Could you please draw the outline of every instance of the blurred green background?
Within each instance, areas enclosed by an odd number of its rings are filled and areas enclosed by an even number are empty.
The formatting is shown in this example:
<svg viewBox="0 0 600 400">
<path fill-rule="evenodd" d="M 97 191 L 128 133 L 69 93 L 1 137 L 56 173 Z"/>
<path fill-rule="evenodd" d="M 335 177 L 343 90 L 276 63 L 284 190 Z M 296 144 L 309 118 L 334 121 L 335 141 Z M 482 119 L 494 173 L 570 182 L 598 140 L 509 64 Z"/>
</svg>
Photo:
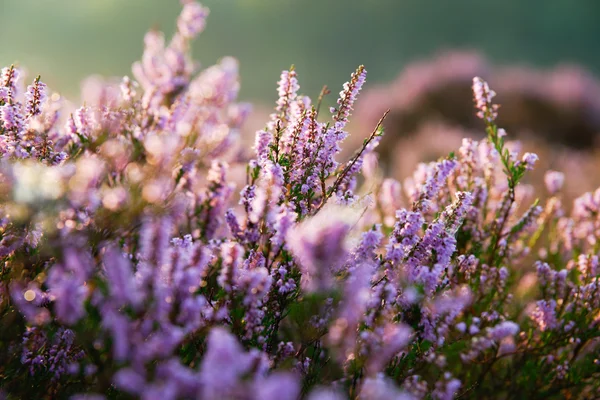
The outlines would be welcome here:
<svg viewBox="0 0 600 400">
<path fill-rule="evenodd" d="M 521 63 L 544 67 L 566 62 L 582 64 L 596 74 L 600 73 L 600 0 L 267 0 L 203 0 L 211 9 L 207 29 L 195 43 L 193 56 L 206 67 L 224 55 L 233 55 L 241 61 L 242 99 L 269 103 L 275 98 L 275 85 L 281 70 L 295 63 L 304 93 L 316 96 L 324 83 L 336 91 L 358 64 L 366 64 L 370 82 L 386 82 L 395 77 L 407 62 L 432 56 L 442 49 L 477 49 L 498 64 Z M 32 75 L 40 73 L 52 88 L 72 97 L 78 95 L 80 79 L 92 74 L 109 76 L 130 74 L 130 64 L 141 56 L 143 35 L 149 27 L 158 27 L 170 35 L 181 6 L 177 0 L 0 0 L 0 65 L 16 62 L 28 69 Z"/>
</svg>

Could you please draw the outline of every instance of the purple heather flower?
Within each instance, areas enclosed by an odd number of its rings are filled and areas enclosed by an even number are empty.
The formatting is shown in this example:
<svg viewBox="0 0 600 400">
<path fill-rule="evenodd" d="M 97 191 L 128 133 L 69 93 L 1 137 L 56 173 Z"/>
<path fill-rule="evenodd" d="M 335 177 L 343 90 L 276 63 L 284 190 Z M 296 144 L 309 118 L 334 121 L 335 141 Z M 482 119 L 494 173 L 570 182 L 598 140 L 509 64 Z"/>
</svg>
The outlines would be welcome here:
<svg viewBox="0 0 600 400">
<path fill-rule="evenodd" d="M 526 211 L 523 215 L 514 225 L 511 236 L 522 234 L 535 230 L 537 226 L 536 222 L 543 210 L 541 207 L 534 204 Z M 518 229 L 514 228 L 518 227 Z"/>
<path fill-rule="evenodd" d="M 473 296 L 470 290 L 466 285 L 461 287 L 457 288 L 455 292 L 444 292 L 435 299 L 432 309 L 437 316 L 448 313 L 458 315 L 461 310 L 470 305 L 473 299 Z"/>
<path fill-rule="evenodd" d="M 278 95 L 279 97 L 277 101 L 276 112 L 275 118 L 283 117 L 284 122 L 288 122 L 288 115 L 290 106 L 296 99 L 299 88 L 295 70 L 288 71 L 284 70 L 281 74 L 278 84 Z"/>
<path fill-rule="evenodd" d="M 239 80 L 239 70 L 238 61 L 231 57 L 224 57 L 219 63 L 204 70 L 190 83 L 188 93 L 193 101 L 197 104 L 208 106 L 223 107 L 236 99 L 238 94 L 240 85 Z"/>
<path fill-rule="evenodd" d="M 260 192 L 255 185 L 247 185 L 241 190 L 240 195 L 240 203 L 244 208 L 250 223 L 256 224 L 262 216 L 264 209 L 265 203 L 264 205 L 265 199 L 258 195 Z M 265 193 L 263 192 L 261 195 Z"/>
<path fill-rule="evenodd" d="M 156 370 L 156 380 L 165 387 L 172 387 L 176 393 L 175 396 L 186 397 L 192 398 L 198 395 L 199 388 L 198 375 L 194 369 L 189 368 L 181 363 L 179 359 L 174 357 L 157 365 Z"/>
<path fill-rule="evenodd" d="M 121 362 L 125 361 L 129 358 L 131 350 L 130 335 L 131 331 L 127 317 L 121 314 L 116 310 L 112 309 L 112 307 L 107 305 L 102 310 L 102 326 L 111 334 L 112 342 L 112 355 L 117 361 Z"/>
<path fill-rule="evenodd" d="M 397 219 L 389 242 L 386 248 L 387 252 L 386 259 L 394 263 L 398 263 L 404 259 L 408 254 L 410 249 L 417 243 L 419 239 L 418 234 L 424 222 L 423 216 L 417 212 L 412 212 L 405 209 L 401 209 L 396 212 Z"/>
<path fill-rule="evenodd" d="M 384 236 L 381 230 L 381 225 L 377 223 L 374 228 L 362 233 L 360 243 L 354 251 L 355 259 L 361 261 L 368 261 L 373 260 L 376 256 L 375 252 L 379 247 Z"/>
<path fill-rule="evenodd" d="M 273 236 L 271 237 L 271 241 L 277 249 L 285 243 L 285 239 L 289 230 L 293 227 L 295 222 L 297 218 L 297 214 L 289 207 L 284 206 L 280 206 L 279 210 L 276 214 L 275 221 L 273 225 L 275 232 Z"/>
<path fill-rule="evenodd" d="M 519 325 L 511 321 L 505 321 L 489 329 L 488 333 L 489 337 L 497 342 L 499 342 L 503 339 L 507 337 L 515 336 L 519 331 Z"/>
<path fill-rule="evenodd" d="M 453 235 L 458 230 L 467 214 L 473 202 L 473 197 L 471 193 L 467 192 L 457 192 L 455 195 L 456 201 L 447 207 L 442 213 L 440 219 L 445 222 L 447 230 L 449 230 Z"/>
<path fill-rule="evenodd" d="M 440 381 L 436 383 L 436 389 L 432 393 L 432 398 L 438 400 L 453 400 L 456 396 L 461 386 L 462 386 L 461 381 L 455 378 L 450 380 L 451 375 L 444 378 L 448 379 L 444 381 Z"/>
<path fill-rule="evenodd" d="M 381 371 L 388 362 L 410 343 L 413 337 L 413 330 L 405 324 L 399 323 L 386 322 L 378 331 L 378 347 L 371 352 L 368 362 L 367 369 L 371 374 Z"/>
<path fill-rule="evenodd" d="M 341 131 L 345 127 L 357 97 L 366 80 L 367 71 L 364 66 L 360 65 L 357 69 L 351 76 L 351 80 L 343 85 L 343 90 L 339 93 L 340 97 L 337 101 L 338 106 L 330 111 L 334 114 L 333 119 L 335 123 L 335 129 Z"/>
<path fill-rule="evenodd" d="M 64 270 L 62 266 L 56 264 L 51 270 L 48 276 L 47 284 L 49 288 L 49 294 L 54 304 L 54 308 L 57 318 L 62 322 L 68 325 L 74 324 L 86 314 L 84 306 L 84 303 L 88 296 L 88 289 L 81 280 L 77 279 L 74 275 Z"/>
<path fill-rule="evenodd" d="M 533 169 L 535 162 L 540 158 L 534 153 L 530 153 L 528 152 L 523 155 L 522 161 L 525 166 L 526 170 L 533 170 Z"/>
<path fill-rule="evenodd" d="M 95 119 L 92 112 L 89 107 L 83 106 L 76 110 L 73 116 L 73 120 L 78 133 L 85 138 L 89 138 L 95 129 Z"/>
<path fill-rule="evenodd" d="M 55 125 L 60 118 L 57 100 L 44 103 L 45 86 L 37 80 L 17 97 L 18 71 L 7 67 L 0 76 L 0 171 L 2 196 L 0 226 L 0 304 L 19 317 L 5 339 L 10 353 L 7 380 L 30 372 L 40 388 L 53 387 L 52 396 L 64 397 L 70 383 L 114 385 L 115 389 L 137 398 L 163 400 L 185 398 L 335 399 L 345 395 L 360 398 L 452 399 L 461 391 L 479 393 L 469 369 L 499 357 L 482 383 L 492 388 L 521 354 L 551 372 L 544 390 L 553 391 L 575 372 L 592 385 L 581 363 L 594 354 L 594 333 L 600 323 L 598 240 L 600 233 L 600 188 L 577 199 L 569 216 L 554 196 L 543 209 L 530 203 L 524 185 L 509 189 L 501 157 L 522 170 L 531 169 L 537 157 L 507 143 L 501 155 L 496 148 L 505 132 L 495 126 L 494 92 L 478 77 L 472 83 L 478 114 L 498 137 L 477 142 L 466 139 L 454 158 L 421 165 L 403 185 L 391 179 L 381 180 L 376 170 L 376 137 L 350 165 L 338 162 L 348 118 L 367 74 L 362 65 L 344 86 L 330 123 L 319 121 L 311 99 L 300 95 L 296 71 L 284 71 L 278 84 L 278 104 L 266 127 L 255 136 L 256 157 L 245 165 L 238 135 L 249 108 L 235 103 L 239 88 L 238 63 L 230 57 L 198 74 L 189 54 L 190 39 L 202 31 L 208 11 L 192 0 L 182 0 L 183 10 L 177 22 L 177 32 L 168 43 L 159 31 L 146 34 L 143 59 L 132 67 L 141 88 L 138 95 L 128 77 L 119 85 L 96 85 L 92 100 L 69 116 L 63 129 Z M 30 163 L 43 179 L 51 169 L 60 175 L 53 196 L 36 196 L 40 189 L 23 185 Z M 539 233 L 539 259 L 514 288 L 509 281 L 527 259 L 532 231 Z M 549 171 L 544 180 L 552 196 L 564 183 L 562 174 Z M 242 188 L 237 209 L 232 202 L 234 183 Z M 538 284 L 540 297 L 530 301 L 529 291 Z M 368 182 L 357 192 L 361 168 Z M 398 383 L 385 375 L 402 369 Z M 514 320 L 535 328 L 530 336 Z M 460 347 L 458 364 L 450 353 Z M 523 308 L 529 319 L 522 323 Z M 60 168 L 48 167 L 64 161 Z"/>
<path fill-rule="evenodd" d="M 22 127 L 22 116 L 19 110 L 16 106 L 9 104 L 4 105 L 0 106 L 0 121 L 4 126 L 5 129 L 10 130 L 15 130 L 18 134 L 21 133 Z"/>
<path fill-rule="evenodd" d="M 64 130 L 66 135 L 64 135 L 68 137 L 70 136 L 73 140 L 77 141 L 78 139 L 77 134 L 78 130 L 73 115 L 70 115 L 67 119 L 65 123 Z"/>
<path fill-rule="evenodd" d="M 21 363 L 28 366 L 31 375 L 34 375 L 41 370 L 52 375 L 52 381 L 57 381 L 63 375 L 69 373 L 71 365 L 76 365 L 77 361 L 83 357 L 82 351 L 74 345 L 74 339 L 75 335 L 73 331 L 60 327 L 50 338 L 42 328 L 34 327 L 29 327 L 23 336 L 21 359 Z"/>
<path fill-rule="evenodd" d="M 545 331 L 554 329 L 558 327 L 558 321 L 556 315 L 556 300 L 550 300 L 548 301 L 544 300 L 540 300 L 536 302 L 536 308 L 531 312 L 530 316 L 534 323 L 538 326 L 539 330 L 543 332 Z"/>
<path fill-rule="evenodd" d="M 17 85 L 21 75 L 21 71 L 13 66 L 3 68 L 0 74 L 0 87 L 4 87 L 8 89 L 8 94 L 7 92 L 8 99 L 8 103 L 11 103 L 16 100 L 18 94 L 17 90 L 18 86 Z"/>
<path fill-rule="evenodd" d="M 118 306 L 130 305 L 137 306 L 142 299 L 140 291 L 135 280 L 131 264 L 121 253 L 117 248 L 111 246 L 106 249 L 103 259 L 103 262 L 111 295 L 111 300 Z"/>
<path fill-rule="evenodd" d="M 143 224 L 140 234 L 140 257 L 141 261 L 154 265 L 160 269 L 169 264 L 169 240 L 171 233 L 172 222 L 170 218 L 165 217 L 160 219 L 147 219 Z M 146 272 L 142 269 L 142 271 L 138 270 L 138 274 Z M 153 274 L 153 272 L 148 271 L 149 274 Z"/>
<path fill-rule="evenodd" d="M 185 326 L 186 331 L 192 332 L 204 326 L 205 322 L 210 319 L 210 313 L 212 309 L 204 296 L 200 295 L 195 296 L 189 295 L 182 303 L 180 307 L 180 312 L 177 319 L 177 322 Z"/>
<path fill-rule="evenodd" d="M 265 261 L 261 253 L 252 253 L 250 257 L 244 262 L 244 267 L 240 269 L 234 278 L 236 289 L 245 294 L 245 297 L 242 302 L 246 307 L 251 306 L 262 306 L 262 300 L 268 293 L 271 287 L 272 279 L 267 269 L 264 265 Z"/>
<path fill-rule="evenodd" d="M 124 76 L 120 85 L 121 96 L 122 98 L 125 102 L 129 102 L 133 100 L 137 93 L 135 89 L 135 86 L 137 86 L 137 83 L 133 81 L 132 83 L 131 79 L 127 76 Z"/>
<path fill-rule="evenodd" d="M 449 159 L 445 159 L 439 162 L 430 164 L 427 169 L 425 181 L 423 182 L 418 194 L 413 205 L 414 211 L 420 211 L 427 212 L 430 208 L 430 204 L 436 197 L 450 175 L 458 165 L 457 161 Z"/>
<path fill-rule="evenodd" d="M 230 196 L 233 190 L 233 186 L 227 182 L 227 172 L 229 168 L 228 164 L 216 160 L 212 162 L 210 170 L 208 171 L 207 180 L 210 183 L 204 195 L 200 197 L 201 202 L 206 203 L 206 208 L 203 212 L 202 218 L 204 222 L 203 231 L 204 236 L 209 239 L 213 238 L 218 232 L 221 225 Z"/>
<path fill-rule="evenodd" d="M 201 395 L 203 399 L 214 399 L 232 397 L 239 390 L 238 386 L 244 374 L 248 373 L 253 364 L 259 361 L 259 354 L 255 353 L 245 353 L 242 347 L 238 342 L 236 337 L 223 328 L 217 327 L 212 329 L 209 333 L 207 341 L 207 350 L 200 365 L 200 373 L 199 378 L 201 386 Z"/>
<path fill-rule="evenodd" d="M 427 381 L 423 380 L 419 375 L 412 375 L 407 377 L 402 385 L 402 389 L 413 396 L 416 399 L 420 399 L 425 398 L 428 392 L 428 388 Z"/>
<path fill-rule="evenodd" d="M 233 243 L 224 243 L 221 248 L 221 256 L 223 260 L 223 264 L 217 282 L 226 292 L 231 292 L 234 288 L 234 286 L 237 281 L 239 272 L 238 270 L 242 263 L 243 249 L 239 244 Z"/>
<path fill-rule="evenodd" d="M 206 23 L 206 19 L 209 14 L 209 9 L 204 7 L 200 4 L 195 2 L 187 2 L 184 6 L 182 11 L 177 21 L 178 32 L 186 38 L 193 38 L 203 31 Z"/>
<path fill-rule="evenodd" d="M 288 246 L 298 262 L 303 273 L 302 278 L 305 289 L 309 291 L 319 291 L 329 289 L 333 283 L 333 277 L 339 270 L 347 254 L 345 242 L 346 236 L 350 228 L 348 217 L 342 210 L 328 209 L 294 227 L 288 233 L 287 238 Z"/>
<path fill-rule="evenodd" d="M 274 206 L 279 203 L 284 189 L 284 173 L 280 164 L 268 160 L 265 162 L 264 167 L 261 171 L 261 190 L 265 192 L 266 199 L 269 206 Z"/>
<path fill-rule="evenodd" d="M 0 102 L 8 103 L 7 102 L 9 101 L 9 89 L 5 87 L 0 87 Z"/>
<path fill-rule="evenodd" d="M 440 280 L 449 263 L 456 249 L 456 242 L 455 233 L 460 225 L 471 202 L 471 194 L 463 192 L 458 192 L 456 201 L 445 209 L 438 221 L 431 223 L 426 230 L 422 238 L 414 248 L 404 267 L 406 269 L 409 281 L 413 282 L 417 281 L 424 284 L 426 293 L 431 294 L 441 282 Z M 388 248 L 388 257 L 391 255 Z M 412 229 L 416 228 L 414 223 Z"/>
<path fill-rule="evenodd" d="M 237 218 L 233 210 L 234 209 L 228 209 L 226 212 L 225 216 L 225 220 L 233 237 L 237 238 L 235 239 L 240 239 L 242 236 L 242 230 L 240 226 Z"/>
<path fill-rule="evenodd" d="M 592 278 L 596 276 L 600 273 L 600 267 L 599 259 L 597 255 L 589 255 L 581 254 L 578 258 L 578 268 L 583 280 Z"/>
<path fill-rule="evenodd" d="M 353 267 L 345 283 L 344 293 L 345 295 L 336 319 L 329 328 L 328 338 L 331 343 L 342 345 L 344 359 L 354 350 L 359 323 L 365 313 L 368 302 L 370 299 L 371 279 L 374 271 L 374 263 L 364 262 Z"/>
<path fill-rule="evenodd" d="M 269 145 L 272 143 L 273 137 L 271 133 L 263 130 L 256 133 L 255 149 L 259 163 L 264 163 L 268 159 L 269 149 Z"/>
<path fill-rule="evenodd" d="M 551 195 L 554 195 L 562 189 L 564 183 L 565 177 L 563 173 L 556 171 L 547 171 L 544 176 L 544 180 L 546 188 Z"/>
<path fill-rule="evenodd" d="M 46 84 L 40 81 L 38 77 L 33 83 L 27 87 L 27 91 L 25 95 L 26 99 L 25 111 L 28 116 L 35 116 L 40 115 L 42 111 L 41 107 L 47 99 Z"/>
<path fill-rule="evenodd" d="M 479 110 L 477 114 L 478 118 L 485 119 L 487 122 L 491 122 L 495 120 L 497 116 L 497 105 L 493 104 L 492 101 L 496 94 L 494 91 L 489 88 L 488 83 L 478 77 L 473 78 L 473 83 L 472 87 L 475 101 L 475 107 Z"/>
</svg>

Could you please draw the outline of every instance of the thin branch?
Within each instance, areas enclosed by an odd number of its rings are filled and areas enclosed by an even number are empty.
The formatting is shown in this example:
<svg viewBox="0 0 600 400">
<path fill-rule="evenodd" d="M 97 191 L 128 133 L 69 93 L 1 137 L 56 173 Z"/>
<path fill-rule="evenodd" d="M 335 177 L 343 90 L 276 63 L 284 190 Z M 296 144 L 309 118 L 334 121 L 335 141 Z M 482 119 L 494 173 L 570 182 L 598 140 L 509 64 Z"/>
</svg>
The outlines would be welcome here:
<svg viewBox="0 0 600 400">
<path fill-rule="evenodd" d="M 331 93 L 327 86 L 325 85 L 324 85 L 318 97 L 318 99 L 316 107 L 316 114 L 317 118 L 318 116 L 323 99 L 325 96 Z"/>
<path fill-rule="evenodd" d="M 324 197 L 319 206 L 315 211 L 315 213 L 322 209 L 328 200 L 336 190 L 348 173 L 350 171 L 372 141 L 378 134 L 383 123 L 383 122 L 391 110 L 389 108 L 383 115 L 378 122 L 375 128 L 371 134 L 368 139 L 365 140 L 362 147 L 354 157 L 350 160 L 346 166 L 341 172 L 336 179 L 328 192 L 324 193 Z"/>
</svg>

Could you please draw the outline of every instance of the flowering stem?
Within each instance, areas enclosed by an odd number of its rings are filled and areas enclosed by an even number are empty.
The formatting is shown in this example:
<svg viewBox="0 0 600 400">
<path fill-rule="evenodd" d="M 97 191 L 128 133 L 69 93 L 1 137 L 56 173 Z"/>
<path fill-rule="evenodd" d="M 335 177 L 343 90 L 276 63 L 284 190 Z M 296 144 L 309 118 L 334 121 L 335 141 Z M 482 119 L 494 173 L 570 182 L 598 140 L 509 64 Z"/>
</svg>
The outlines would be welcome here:
<svg viewBox="0 0 600 400">
<path fill-rule="evenodd" d="M 374 138 L 381 135 L 381 129 L 383 122 L 390 111 L 389 108 L 383 115 L 378 122 L 375 128 L 369 137 L 363 142 L 363 146 L 347 164 L 346 166 L 340 173 L 330 188 L 326 193 L 320 204 L 315 211 L 315 215 L 319 210 L 321 210 L 333 193 L 335 193 L 340 184 L 357 161 Z"/>
</svg>

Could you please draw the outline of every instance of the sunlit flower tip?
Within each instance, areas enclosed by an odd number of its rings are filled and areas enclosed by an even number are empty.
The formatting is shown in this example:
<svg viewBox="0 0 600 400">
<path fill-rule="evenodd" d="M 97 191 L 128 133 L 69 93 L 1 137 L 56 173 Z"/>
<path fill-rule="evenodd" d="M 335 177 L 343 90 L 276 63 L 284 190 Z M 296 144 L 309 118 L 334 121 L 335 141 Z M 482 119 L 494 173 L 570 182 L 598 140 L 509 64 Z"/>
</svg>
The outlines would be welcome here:
<svg viewBox="0 0 600 400">
<path fill-rule="evenodd" d="M 364 66 L 360 65 L 357 69 L 351 76 L 351 80 L 343 85 L 343 89 L 340 93 L 340 97 L 337 101 L 338 107 L 333 109 L 334 114 L 333 118 L 336 123 L 337 130 L 341 130 L 347 122 L 350 114 L 353 109 L 354 104 L 359 93 L 366 80 L 367 71 Z"/>
<path fill-rule="evenodd" d="M 475 107 L 479 110 L 477 114 L 479 118 L 487 120 L 489 122 L 493 121 L 497 116 L 497 105 L 493 104 L 492 101 L 496 94 L 494 91 L 489 88 L 488 83 L 479 77 L 475 77 L 473 80 L 472 90 L 474 95 Z"/>
<path fill-rule="evenodd" d="M 209 9 L 196 2 L 186 2 L 180 15 L 177 21 L 177 27 L 180 34 L 187 38 L 192 38 L 194 37 L 204 30 L 206 23 L 206 19 L 209 14 Z"/>
<path fill-rule="evenodd" d="M 300 87 L 298 83 L 297 75 L 295 69 L 282 71 L 280 78 L 278 82 L 278 97 L 276 109 L 277 113 L 287 113 L 291 104 L 297 97 L 297 93 Z"/>
<path fill-rule="evenodd" d="M 0 77 L 0 87 L 5 87 L 9 89 L 9 96 L 14 99 L 16 97 L 16 93 L 15 93 L 17 86 L 16 86 L 19 80 L 21 75 L 20 70 L 12 66 L 3 68 Z"/>
<path fill-rule="evenodd" d="M 540 158 L 534 153 L 530 153 L 528 152 L 523 155 L 522 160 L 527 170 L 533 170 L 533 169 L 535 162 Z"/>
<path fill-rule="evenodd" d="M 28 86 L 25 94 L 26 100 L 26 108 L 25 108 L 27 116 L 36 116 L 42 113 L 41 107 L 47 98 L 47 89 L 46 84 L 40 81 L 39 76 L 32 84 Z"/>
<path fill-rule="evenodd" d="M 135 89 L 136 85 L 138 87 L 137 82 L 131 80 L 128 76 L 124 76 L 121 82 L 120 87 L 121 94 L 122 98 L 125 102 L 129 102 L 130 101 L 135 97 L 137 93 Z"/>
</svg>

